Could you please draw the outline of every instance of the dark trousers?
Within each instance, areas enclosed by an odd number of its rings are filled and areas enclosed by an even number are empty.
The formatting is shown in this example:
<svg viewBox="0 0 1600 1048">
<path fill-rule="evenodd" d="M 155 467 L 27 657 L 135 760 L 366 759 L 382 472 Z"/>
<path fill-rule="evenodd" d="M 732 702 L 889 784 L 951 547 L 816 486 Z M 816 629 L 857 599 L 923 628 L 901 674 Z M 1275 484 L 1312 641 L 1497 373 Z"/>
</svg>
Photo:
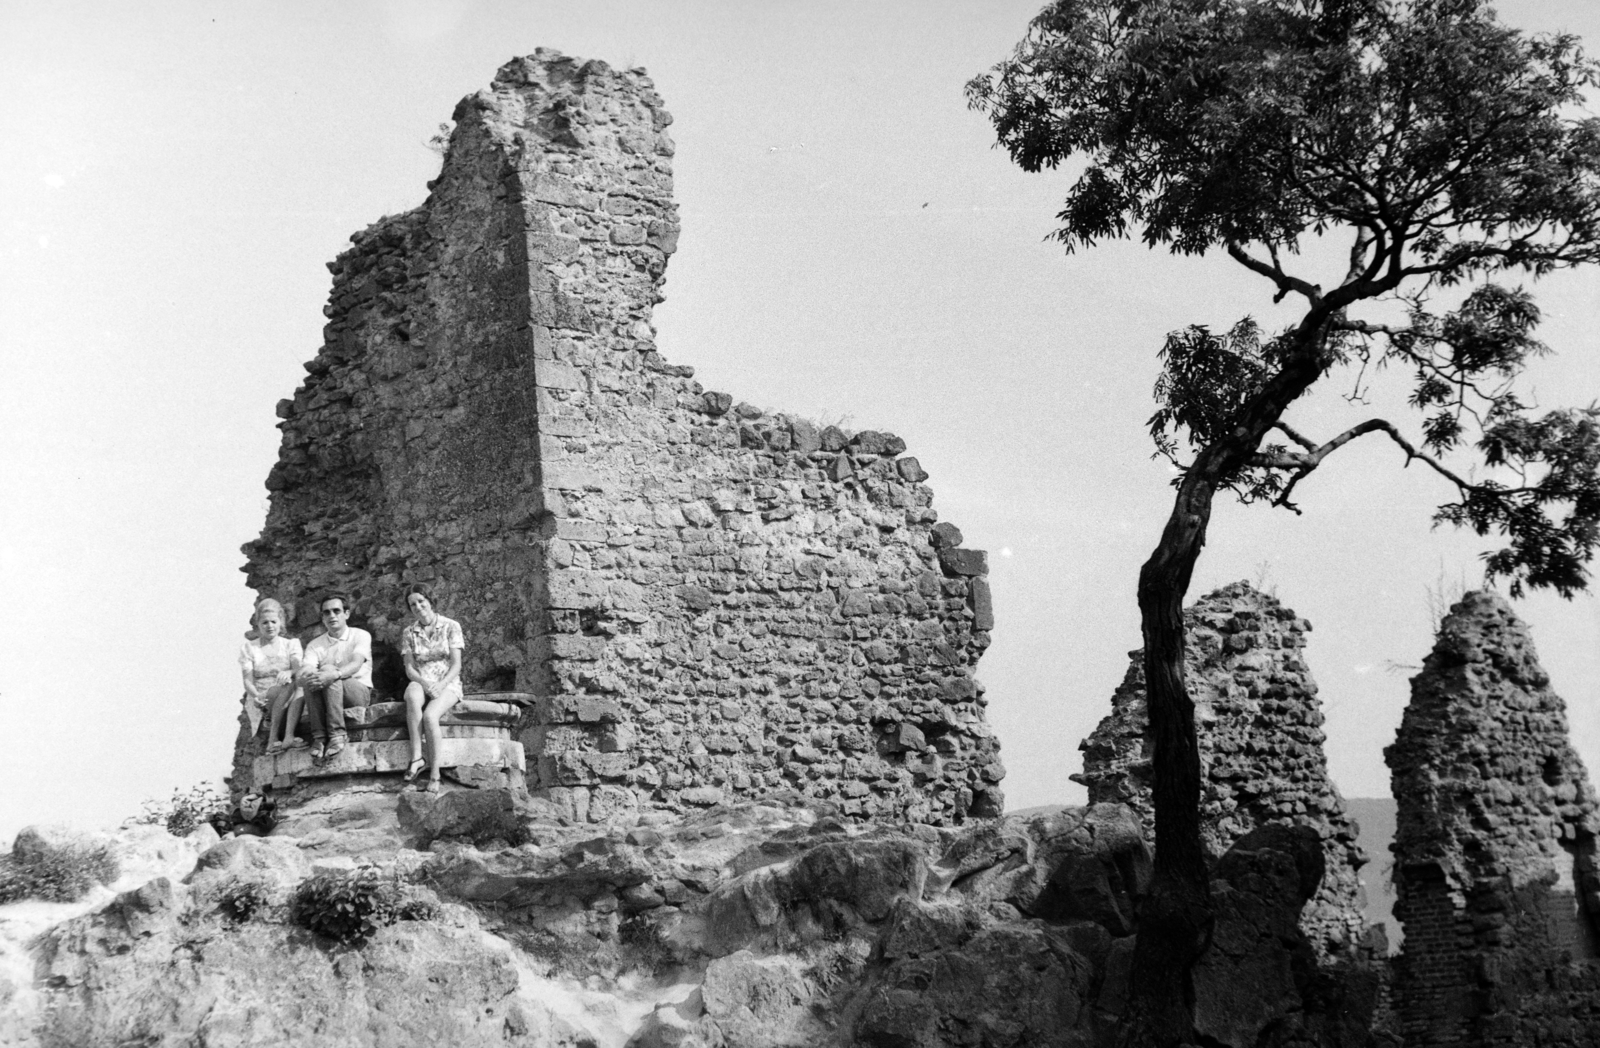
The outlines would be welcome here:
<svg viewBox="0 0 1600 1048">
<path fill-rule="evenodd" d="M 320 689 L 308 687 L 306 691 L 306 711 L 309 717 L 313 737 L 319 741 L 346 738 L 344 711 L 347 707 L 367 707 L 371 701 L 371 686 L 354 679 L 340 679 Z"/>
</svg>

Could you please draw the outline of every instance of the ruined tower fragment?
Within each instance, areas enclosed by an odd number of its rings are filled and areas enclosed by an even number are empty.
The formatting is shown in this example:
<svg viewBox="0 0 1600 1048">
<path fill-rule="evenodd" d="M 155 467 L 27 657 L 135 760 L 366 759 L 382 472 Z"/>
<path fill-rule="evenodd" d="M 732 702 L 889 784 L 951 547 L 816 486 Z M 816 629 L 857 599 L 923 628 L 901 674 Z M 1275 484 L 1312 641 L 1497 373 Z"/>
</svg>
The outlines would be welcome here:
<svg viewBox="0 0 1600 1048">
<path fill-rule="evenodd" d="M 1549 686 L 1526 627 L 1498 594 L 1474 591 L 1450 609 L 1421 673 L 1411 680 L 1412 695 L 1394 744 L 1385 751 L 1398 810 L 1395 843 L 1396 915 L 1405 929 L 1395 988 L 1407 1045 L 1512 1046 L 1586 1046 L 1600 1043 L 1600 965 L 1596 949 L 1600 923 L 1600 879 L 1596 865 L 1596 802 L 1582 765 L 1569 743 L 1564 702 Z"/>
<path fill-rule="evenodd" d="M 272 503 L 261 537 L 245 547 L 250 586 L 291 606 L 295 629 L 314 633 L 316 593 L 332 586 L 353 592 L 357 622 L 392 647 L 404 623 L 403 584 L 434 583 L 438 609 L 464 625 L 466 691 L 526 693 L 535 700 L 515 731 L 527 755 L 527 787 L 592 820 L 635 805 L 678 807 L 787 790 L 835 802 L 847 813 L 947 822 L 1000 811 L 1002 767 L 973 670 L 992 628 L 986 560 L 932 510 L 926 474 L 894 434 L 823 427 L 709 392 L 655 351 L 651 316 L 679 230 L 672 192 L 670 118 L 647 76 L 542 50 L 504 65 L 490 88 L 461 101 L 443 168 L 422 206 L 367 228 L 334 263 L 325 342 L 293 398 L 279 403 L 282 452 L 267 481 Z M 259 741 L 240 738 L 235 785 L 246 779 Z M 400 689 L 391 647 L 377 689 Z"/>
<path fill-rule="evenodd" d="M 1185 674 L 1195 709 L 1204 788 L 1201 804 L 1203 841 L 1213 858 L 1221 856 L 1234 842 L 1258 826 L 1274 822 L 1307 826 L 1315 830 L 1324 844 L 1325 874 L 1317 892 L 1302 911 L 1301 928 L 1321 957 L 1336 954 L 1358 944 L 1365 929 L 1358 869 L 1367 860 L 1356 843 L 1356 831 L 1327 772 L 1320 706 L 1302 651 L 1310 624 L 1269 596 L 1240 581 L 1205 596 L 1185 611 L 1186 643 Z M 1141 651 L 1135 651 L 1126 677 L 1112 697 L 1112 711 L 1081 744 L 1084 771 L 1072 778 L 1088 787 L 1089 803 L 1122 802 L 1138 811 L 1148 839 L 1154 840 L 1147 711 Z"/>
</svg>

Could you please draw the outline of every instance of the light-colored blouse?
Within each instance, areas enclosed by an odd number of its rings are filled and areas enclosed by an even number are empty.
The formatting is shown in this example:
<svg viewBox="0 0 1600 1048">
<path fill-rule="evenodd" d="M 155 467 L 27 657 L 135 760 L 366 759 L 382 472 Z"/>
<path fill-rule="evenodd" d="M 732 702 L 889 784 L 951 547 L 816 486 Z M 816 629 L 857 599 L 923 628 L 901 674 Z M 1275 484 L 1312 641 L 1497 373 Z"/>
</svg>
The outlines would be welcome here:
<svg viewBox="0 0 1600 1048">
<path fill-rule="evenodd" d="M 411 657 L 418 671 L 428 682 L 437 682 L 449 672 L 452 650 L 464 649 L 464 638 L 459 622 L 437 614 L 431 625 L 414 622 L 406 627 L 402 634 L 401 655 Z"/>
<path fill-rule="evenodd" d="M 300 662 L 303 658 L 302 646 L 298 639 L 280 636 L 268 645 L 255 640 L 246 641 L 240 649 L 239 663 L 244 674 L 249 677 L 261 688 L 270 687 L 280 673 L 291 672 L 294 663 Z"/>
</svg>

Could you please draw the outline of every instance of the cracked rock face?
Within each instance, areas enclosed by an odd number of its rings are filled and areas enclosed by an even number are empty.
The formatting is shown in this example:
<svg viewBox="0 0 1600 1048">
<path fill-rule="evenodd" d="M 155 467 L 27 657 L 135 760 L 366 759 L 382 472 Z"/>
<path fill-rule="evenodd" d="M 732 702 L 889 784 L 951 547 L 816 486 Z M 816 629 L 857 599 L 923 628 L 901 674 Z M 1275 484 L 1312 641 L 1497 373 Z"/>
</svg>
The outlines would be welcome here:
<svg viewBox="0 0 1600 1048">
<path fill-rule="evenodd" d="M 737 804 L 677 815 L 654 812 L 583 824 L 506 789 L 481 801 L 418 795 L 368 797 L 333 833 L 310 816 L 261 836 L 217 838 L 209 827 L 164 849 L 158 876 L 133 879 L 11 942 L 0 918 L 0 956 L 31 952 L 32 986 L 0 984 L 14 1006 L 0 1013 L 0 1039 L 19 1048 L 111 1048 L 134 1044 L 518 1045 L 545 1048 L 820 1048 L 847 1045 L 869 1048 L 1110 1048 L 1129 997 L 1131 951 L 1152 862 L 1135 813 L 1123 805 L 1044 809 L 957 829 L 859 823 L 822 806 Z M 1322 871 L 1321 841 L 1308 827 L 1258 828 L 1218 861 L 1212 887 L 1219 904 L 1212 946 L 1196 973 L 1197 1009 L 1210 1043 L 1245 1048 L 1273 1045 L 1363 1046 L 1377 996 L 1367 975 L 1319 968 L 1297 920 Z M 311 884 L 323 899 L 342 875 L 428 904 L 395 911 L 360 944 L 338 944 L 310 930 L 297 900 Z M 153 849 L 148 826 L 106 839 L 127 867 Z"/>
<path fill-rule="evenodd" d="M 1323 846 L 1326 874 L 1302 914 L 1301 926 L 1319 956 L 1325 959 L 1358 945 L 1365 931 L 1358 871 L 1367 859 L 1356 843 L 1356 831 L 1327 772 L 1318 690 L 1302 657 L 1310 624 L 1272 597 L 1240 581 L 1206 595 L 1185 611 L 1186 649 L 1185 674 L 1194 704 L 1203 776 L 1203 840 L 1215 859 L 1254 828 L 1279 822 L 1314 829 Z M 1084 771 L 1072 778 L 1088 787 L 1090 801 L 1124 803 L 1139 813 L 1146 839 L 1154 839 L 1142 653 L 1135 651 L 1126 677 L 1112 697 L 1112 711 L 1082 744 Z"/>
<path fill-rule="evenodd" d="M 1469 592 L 1442 621 L 1434 648 L 1416 677 L 1396 742 L 1385 751 L 1397 800 L 1396 907 L 1405 935 L 1396 984 L 1407 1043 L 1477 1045 L 1591 1045 L 1600 1008 L 1600 870 L 1596 863 L 1597 797 L 1568 738 L 1565 706 L 1539 662 L 1527 628 L 1497 593 Z"/>
<path fill-rule="evenodd" d="M 299 390 L 278 405 L 283 446 L 267 482 L 272 501 L 262 536 L 245 546 L 250 586 L 288 606 L 293 632 L 314 636 L 319 592 L 339 588 L 355 596 L 353 623 L 374 633 L 377 690 L 396 698 L 405 584 L 430 583 L 439 612 L 461 621 L 466 637 L 463 678 L 468 693 L 518 691 L 538 697 L 519 729 L 530 790 L 550 796 L 573 818 L 602 823 L 621 810 L 702 808 L 786 790 L 836 803 L 845 814 L 947 824 L 1001 813 L 1003 768 L 974 670 L 995 625 L 984 557 L 934 511 L 926 473 L 893 433 L 845 430 L 763 410 L 695 383 L 692 368 L 660 357 L 651 318 L 680 229 L 673 194 L 671 118 L 647 75 L 542 50 L 504 65 L 489 88 L 461 101 L 443 168 L 421 207 L 376 222 L 334 261 L 325 340 Z M 264 737 L 242 733 L 235 754 L 234 789 L 247 789 Z"/>
</svg>

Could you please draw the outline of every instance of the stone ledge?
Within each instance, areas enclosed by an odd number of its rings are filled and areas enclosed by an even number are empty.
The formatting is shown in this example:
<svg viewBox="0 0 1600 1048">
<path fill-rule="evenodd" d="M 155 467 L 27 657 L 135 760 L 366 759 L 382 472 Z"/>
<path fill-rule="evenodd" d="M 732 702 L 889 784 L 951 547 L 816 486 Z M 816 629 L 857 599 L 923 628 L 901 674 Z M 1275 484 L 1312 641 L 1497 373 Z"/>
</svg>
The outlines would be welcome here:
<svg viewBox="0 0 1600 1048">
<path fill-rule="evenodd" d="M 409 741 L 402 740 L 379 742 L 352 741 L 335 759 L 319 765 L 312 762 L 308 747 L 256 758 L 252 769 L 255 782 L 281 788 L 292 784 L 296 779 L 312 779 L 365 774 L 397 774 L 405 771 L 410 761 Z M 447 739 L 443 741 L 441 767 L 481 766 L 525 772 L 525 759 L 522 744 L 514 741 L 493 739 Z"/>
</svg>

